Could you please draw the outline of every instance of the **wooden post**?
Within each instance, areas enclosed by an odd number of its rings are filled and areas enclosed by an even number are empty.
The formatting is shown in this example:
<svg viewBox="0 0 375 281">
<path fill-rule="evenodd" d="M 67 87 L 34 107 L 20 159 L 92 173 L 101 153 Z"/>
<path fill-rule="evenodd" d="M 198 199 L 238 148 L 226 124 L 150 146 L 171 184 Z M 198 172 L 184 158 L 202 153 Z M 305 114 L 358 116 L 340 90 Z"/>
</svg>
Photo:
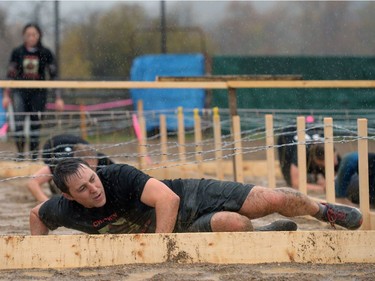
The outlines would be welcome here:
<svg viewBox="0 0 375 281">
<path fill-rule="evenodd" d="M 301 116 L 297 117 L 297 126 L 298 148 L 297 152 L 298 158 L 298 176 L 299 182 L 298 187 L 299 191 L 303 193 L 303 194 L 307 194 L 307 177 L 306 156 L 306 146 L 305 117 Z"/>
<path fill-rule="evenodd" d="M 371 229 L 370 220 L 369 192 L 369 184 L 368 161 L 368 144 L 367 135 L 368 137 L 367 128 L 367 119 L 357 119 L 358 133 L 358 158 L 359 180 L 359 186 L 360 190 L 359 195 L 360 205 L 360 209 L 363 215 L 363 223 L 361 229 L 363 230 L 367 230 Z"/>
<path fill-rule="evenodd" d="M 216 108 L 213 108 L 213 126 L 214 134 L 215 152 L 216 172 L 216 176 L 219 180 L 223 180 L 224 178 L 223 161 L 222 156 L 223 158 L 222 151 L 221 130 L 220 116 L 218 107 L 214 107 Z"/>
<path fill-rule="evenodd" d="M 334 171 L 334 155 L 333 132 L 333 122 L 332 118 L 324 118 L 324 145 L 325 167 L 325 171 L 326 193 L 326 198 L 327 202 L 335 203 L 335 191 L 334 176 L 335 178 Z"/>
<path fill-rule="evenodd" d="M 235 118 L 233 117 L 237 116 L 239 118 L 237 110 L 237 102 L 236 89 L 231 87 L 228 87 L 228 102 L 230 113 L 230 117 L 232 121 L 232 132 L 234 136 L 234 122 Z M 233 155 L 234 153 L 233 162 L 233 173 L 235 181 L 238 181 L 237 175 L 238 171 L 236 153 L 237 153 L 235 145 L 233 147 Z M 233 138 L 234 144 L 237 141 Z"/>
<path fill-rule="evenodd" d="M 195 143 L 196 152 L 195 156 L 197 164 L 197 174 L 198 178 L 202 178 L 203 176 L 203 161 L 202 150 L 203 152 L 202 145 L 202 139 L 201 122 L 201 118 L 199 114 L 199 109 L 194 109 L 194 123 Z"/>
<path fill-rule="evenodd" d="M 168 160 L 168 150 L 167 143 L 168 139 L 167 135 L 166 116 L 162 114 L 161 114 L 159 118 L 160 118 L 160 131 L 161 159 L 163 170 L 164 179 L 168 179 L 169 177 L 169 170 L 165 165 L 167 164 Z"/>
<path fill-rule="evenodd" d="M 82 101 L 80 105 L 80 123 L 81 135 L 82 139 L 87 139 L 87 132 L 86 115 L 86 110 L 85 106 Z"/>
<path fill-rule="evenodd" d="M 179 146 L 178 147 L 180 163 L 183 166 L 186 161 L 186 157 L 185 138 L 185 133 L 184 118 L 183 109 L 182 107 L 178 107 L 178 142 Z M 181 177 L 185 177 L 184 167 L 182 167 L 181 172 Z"/>
<path fill-rule="evenodd" d="M 241 139 L 241 135 L 240 118 L 239 116 L 233 116 L 232 119 L 233 128 L 234 148 L 234 154 L 235 152 L 234 159 L 234 180 L 238 182 L 244 182 L 243 167 L 243 163 Z"/>
<path fill-rule="evenodd" d="M 228 88 L 228 98 L 230 113 L 231 117 L 238 115 L 237 108 L 237 102 L 236 89 L 234 88 Z"/>
<path fill-rule="evenodd" d="M 137 107 L 138 117 L 138 121 L 140 129 L 139 146 L 139 168 L 142 169 L 146 167 L 147 147 L 146 149 L 147 141 L 146 125 L 143 110 L 143 102 L 142 100 L 138 100 Z"/>
<path fill-rule="evenodd" d="M 265 114 L 266 132 L 266 141 L 267 151 L 266 151 L 268 175 L 268 183 L 269 187 L 274 188 L 276 187 L 275 165 L 274 141 L 273 119 L 273 117 L 271 114 L 267 114 L 266 116 Z"/>
</svg>

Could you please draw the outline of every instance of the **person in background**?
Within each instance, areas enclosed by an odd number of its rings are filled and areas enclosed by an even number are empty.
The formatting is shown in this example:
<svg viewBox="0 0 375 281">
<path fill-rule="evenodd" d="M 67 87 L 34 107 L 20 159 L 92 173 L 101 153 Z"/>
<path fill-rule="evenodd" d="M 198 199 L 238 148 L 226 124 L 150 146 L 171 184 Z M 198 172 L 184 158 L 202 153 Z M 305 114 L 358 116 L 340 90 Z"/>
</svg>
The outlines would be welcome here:
<svg viewBox="0 0 375 281">
<path fill-rule="evenodd" d="M 358 158 L 358 152 L 352 152 L 343 156 L 335 181 L 335 187 L 336 197 L 342 199 L 348 199 L 352 203 L 359 204 L 359 181 Z M 369 198 L 371 204 L 375 204 L 375 153 L 368 153 L 368 164 L 369 186 Z M 342 202 L 347 203 L 346 200 Z"/>
<path fill-rule="evenodd" d="M 88 142 L 81 138 L 73 135 L 65 134 L 57 135 L 47 140 L 43 147 L 42 156 L 45 166 L 38 170 L 27 183 L 27 187 L 31 193 L 38 202 L 42 202 L 48 199 L 48 197 L 43 191 L 42 186 L 48 182 L 50 190 L 53 194 L 60 193 L 59 189 L 57 189 L 52 180 L 52 175 L 55 167 L 59 160 L 71 157 L 83 158 L 90 166 L 94 170 L 98 170 L 103 167 L 115 163 L 105 155 L 101 153 L 98 153 L 90 147 Z"/>
<path fill-rule="evenodd" d="M 307 190 L 321 192 L 325 191 L 325 170 L 324 139 L 321 132 L 321 129 L 314 127 L 306 130 L 305 138 L 306 144 L 307 181 L 308 179 Z M 297 128 L 293 126 L 285 128 L 279 136 L 277 140 L 279 161 L 282 173 L 287 185 L 298 190 L 299 180 L 299 173 L 298 164 L 297 145 L 298 141 L 297 134 Z M 339 169 L 341 158 L 336 151 L 334 157 L 335 173 Z"/>
<path fill-rule="evenodd" d="M 7 78 L 17 80 L 47 80 L 47 72 L 51 80 L 55 79 L 57 75 L 57 66 L 52 52 L 42 44 L 42 32 L 39 26 L 33 23 L 28 23 L 23 29 L 23 43 L 12 51 L 7 72 Z M 23 133 L 23 126 L 26 115 L 22 113 L 30 113 L 31 127 L 29 149 L 33 160 L 37 159 L 37 153 L 39 146 L 39 131 L 41 127 L 41 123 L 40 112 L 44 112 L 47 99 L 47 89 L 43 88 L 38 89 L 32 88 L 13 89 L 5 88 L 3 98 L 3 107 L 7 109 L 12 101 L 15 118 L 15 141 L 18 153 L 17 159 L 25 158 L 24 151 L 26 139 Z M 56 109 L 61 112 L 64 108 L 64 103 L 60 95 L 56 92 Z"/>
</svg>

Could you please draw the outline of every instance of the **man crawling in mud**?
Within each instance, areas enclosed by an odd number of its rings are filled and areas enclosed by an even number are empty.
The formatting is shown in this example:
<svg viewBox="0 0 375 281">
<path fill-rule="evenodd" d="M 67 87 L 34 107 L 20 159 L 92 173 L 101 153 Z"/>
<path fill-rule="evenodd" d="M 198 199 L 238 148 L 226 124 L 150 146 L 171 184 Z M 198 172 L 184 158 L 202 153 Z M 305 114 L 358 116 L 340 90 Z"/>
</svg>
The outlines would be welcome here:
<svg viewBox="0 0 375 281">
<path fill-rule="evenodd" d="M 362 215 L 358 209 L 348 206 L 322 203 L 318 203 L 301 193 L 291 188 L 279 188 L 273 189 L 265 187 L 228 181 L 221 181 L 210 179 L 177 179 L 160 181 L 131 166 L 124 164 L 115 164 L 104 167 L 97 172 L 93 171 L 87 163 L 80 159 L 70 158 L 60 161 L 54 170 L 53 179 L 57 187 L 61 190 L 62 194 L 51 198 L 32 209 L 30 215 L 30 229 L 32 235 L 46 235 L 50 231 L 62 226 L 92 234 L 117 233 L 138 233 L 207 232 L 262 231 L 292 231 L 297 229 L 297 225 L 291 220 L 279 220 L 267 225 L 254 229 L 251 220 L 275 213 L 288 217 L 307 215 L 312 216 L 319 220 L 328 222 L 332 225 L 336 224 L 351 230 L 358 229 L 362 223 Z"/>
</svg>

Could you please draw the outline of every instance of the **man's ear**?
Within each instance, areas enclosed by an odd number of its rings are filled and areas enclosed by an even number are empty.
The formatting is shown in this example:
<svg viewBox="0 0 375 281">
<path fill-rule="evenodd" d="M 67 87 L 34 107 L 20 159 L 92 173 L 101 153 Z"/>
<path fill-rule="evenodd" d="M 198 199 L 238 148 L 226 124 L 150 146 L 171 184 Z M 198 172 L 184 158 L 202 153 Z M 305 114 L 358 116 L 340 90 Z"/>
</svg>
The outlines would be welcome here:
<svg viewBox="0 0 375 281">
<path fill-rule="evenodd" d="M 72 196 L 70 194 L 66 193 L 63 192 L 62 195 L 67 199 L 73 201 L 74 200 Z"/>
</svg>

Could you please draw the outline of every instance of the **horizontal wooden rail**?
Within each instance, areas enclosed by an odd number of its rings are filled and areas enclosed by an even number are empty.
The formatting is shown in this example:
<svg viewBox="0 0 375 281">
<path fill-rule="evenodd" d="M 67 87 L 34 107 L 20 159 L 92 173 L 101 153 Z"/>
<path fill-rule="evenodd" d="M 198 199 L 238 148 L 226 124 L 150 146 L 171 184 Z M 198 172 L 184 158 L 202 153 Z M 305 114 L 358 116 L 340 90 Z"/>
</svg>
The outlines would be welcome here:
<svg viewBox="0 0 375 281">
<path fill-rule="evenodd" d="M 8 80 L 0 81 L 0 87 L 7 88 L 55 88 L 98 89 L 151 89 L 172 88 L 187 89 L 185 88 L 199 89 L 197 88 L 206 89 L 227 89 L 227 86 L 226 82 L 161 82 L 127 81 L 22 81 Z"/>
<path fill-rule="evenodd" d="M 26 81 L 4 80 L 0 80 L 0 88 L 55 88 L 88 89 L 160 89 L 164 88 L 187 89 L 217 89 L 240 88 L 375 88 L 375 80 L 312 80 L 302 81 L 298 80 L 282 81 L 278 80 L 260 81 L 229 81 L 225 82 L 221 81 L 199 81 L 195 82 L 181 81 L 157 81 L 153 82 L 135 81 Z"/>
<path fill-rule="evenodd" d="M 295 80 L 293 81 L 228 81 L 227 83 L 229 88 L 375 88 L 375 80 L 305 80 L 303 81 Z"/>
<path fill-rule="evenodd" d="M 245 264 L 290 262 L 335 264 L 344 263 L 375 263 L 375 231 L 298 231 L 294 232 L 257 232 L 157 234 L 99 235 L 61 235 L 39 236 L 0 236 L 0 269 L 57 268 L 96 267 L 129 264 L 140 264 L 169 262 L 188 263 Z"/>
</svg>

